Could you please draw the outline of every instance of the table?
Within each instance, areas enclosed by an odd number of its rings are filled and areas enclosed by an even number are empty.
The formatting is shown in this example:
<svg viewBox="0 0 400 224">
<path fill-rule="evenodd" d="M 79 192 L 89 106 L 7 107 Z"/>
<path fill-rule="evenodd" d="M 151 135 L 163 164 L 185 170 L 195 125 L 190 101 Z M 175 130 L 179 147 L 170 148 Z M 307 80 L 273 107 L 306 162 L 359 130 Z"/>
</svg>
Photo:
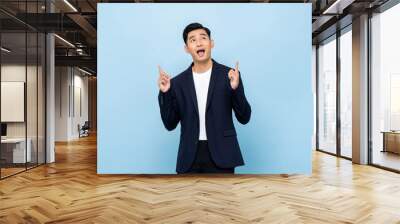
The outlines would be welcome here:
<svg viewBox="0 0 400 224">
<path fill-rule="evenodd" d="M 32 142 L 30 138 L 26 138 L 28 143 L 25 152 L 25 138 L 7 138 L 5 139 L 1 139 L 2 149 L 1 155 L 7 162 L 12 163 L 22 163 L 31 162 L 31 148 Z"/>
<path fill-rule="evenodd" d="M 390 152 L 398 154 L 400 154 L 400 131 L 384 131 L 380 133 L 383 133 L 383 148 L 382 152 Z"/>
</svg>

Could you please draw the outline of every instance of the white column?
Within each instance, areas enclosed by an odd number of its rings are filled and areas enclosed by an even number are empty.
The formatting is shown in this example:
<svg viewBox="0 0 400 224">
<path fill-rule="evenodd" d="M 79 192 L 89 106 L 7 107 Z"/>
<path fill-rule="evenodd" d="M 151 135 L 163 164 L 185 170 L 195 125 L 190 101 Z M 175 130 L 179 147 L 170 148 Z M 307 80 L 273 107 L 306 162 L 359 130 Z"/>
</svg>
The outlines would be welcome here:
<svg viewBox="0 0 400 224">
<path fill-rule="evenodd" d="M 54 34 L 47 34 L 46 39 L 47 40 L 46 44 L 47 50 L 46 54 L 47 60 L 47 75 L 46 80 L 47 90 L 46 95 L 47 99 L 46 118 L 46 135 L 46 146 L 47 144 L 46 153 L 46 163 L 51 163 L 55 161 L 55 147 L 54 143 L 55 125 L 55 69 L 54 71 L 55 65 L 55 53 Z"/>
<path fill-rule="evenodd" d="M 46 60 L 47 64 L 46 69 L 46 163 L 50 163 L 55 162 L 55 146 L 54 142 L 55 128 L 55 45 L 54 34 L 50 33 L 46 35 Z M 54 6 L 50 1 L 46 1 L 47 12 L 54 12 Z"/>
<path fill-rule="evenodd" d="M 353 94 L 352 107 L 352 162 L 359 164 L 368 164 L 368 15 L 364 14 L 357 18 L 353 19 L 352 30 L 352 49 L 353 53 L 352 58 L 352 76 L 352 93 Z"/>
</svg>

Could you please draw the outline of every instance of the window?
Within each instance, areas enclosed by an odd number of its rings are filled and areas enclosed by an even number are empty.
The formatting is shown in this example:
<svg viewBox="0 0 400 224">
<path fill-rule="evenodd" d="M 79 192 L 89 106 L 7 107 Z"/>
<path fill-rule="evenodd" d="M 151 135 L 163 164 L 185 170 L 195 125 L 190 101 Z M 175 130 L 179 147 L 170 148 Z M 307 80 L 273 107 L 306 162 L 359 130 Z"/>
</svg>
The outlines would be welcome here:
<svg viewBox="0 0 400 224">
<path fill-rule="evenodd" d="M 399 61 L 400 43 L 400 34 L 398 31 L 398 24 L 400 20 L 400 5 L 397 5 L 379 14 L 374 14 L 371 20 L 372 48 L 371 51 L 372 66 L 371 77 L 371 117 L 372 123 L 371 127 L 372 147 L 372 153 L 371 155 L 373 164 L 393 169 L 400 170 L 400 76 L 400 65 Z"/>
<path fill-rule="evenodd" d="M 340 39 L 340 123 L 340 154 L 345 157 L 352 158 L 352 36 L 351 25 L 347 29 L 343 30 Z"/>
<path fill-rule="evenodd" d="M 336 153 L 336 40 L 334 36 L 319 46 L 318 51 L 318 114 L 319 118 L 318 127 L 318 149 L 332 153 Z"/>
</svg>

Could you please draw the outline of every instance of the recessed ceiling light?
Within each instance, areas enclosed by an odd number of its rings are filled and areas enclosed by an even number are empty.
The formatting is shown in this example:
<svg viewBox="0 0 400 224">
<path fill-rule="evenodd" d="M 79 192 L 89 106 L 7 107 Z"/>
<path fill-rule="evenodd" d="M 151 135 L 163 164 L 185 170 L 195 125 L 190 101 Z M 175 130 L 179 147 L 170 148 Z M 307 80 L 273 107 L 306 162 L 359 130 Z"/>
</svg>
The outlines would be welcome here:
<svg viewBox="0 0 400 224">
<path fill-rule="evenodd" d="M 68 45 L 74 48 L 75 48 L 75 45 L 74 45 L 70 42 L 60 36 L 56 34 L 53 35 Z"/>
<path fill-rule="evenodd" d="M 4 47 L 1 47 L 1 51 L 3 51 L 7 53 L 10 53 L 12 51 Z"/>
<path fill-rule="evenodd" d="M 87 71 L 82 69 L 78 67 L 78 71 L 79 70 L 84 73 L 89 75 L 92 76 L 92 74 Z"/>
<path fill-rule="evenodd" d="M 69 2 L 67 1 L 69 0 L 64 0 L 64 1 L 73 11 L 78 12 L 78 10 Z"/>
<path fill-rule="evenodd" d="M 353 3 L 356 0 L 337 0 L 327 8 L 322 14 L 342 14 L 344 9 Z"/>
</svg>

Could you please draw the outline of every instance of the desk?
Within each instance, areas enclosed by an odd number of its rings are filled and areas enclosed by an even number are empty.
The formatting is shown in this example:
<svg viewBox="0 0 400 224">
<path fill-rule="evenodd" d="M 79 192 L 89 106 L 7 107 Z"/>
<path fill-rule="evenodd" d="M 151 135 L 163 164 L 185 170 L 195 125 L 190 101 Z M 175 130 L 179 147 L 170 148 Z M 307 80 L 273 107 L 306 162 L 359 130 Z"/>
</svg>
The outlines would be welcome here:
<svg viewBox="0 0 400 224">
<path fill-rule="evenodd" d="M 1 139 L 2 149 L 1 155 L 7 162 L 12 163 L 20 163 L 31 162 L 31 146 L 32 142 L 30 138 L 26 138 L 28 143 L 26 149 L 27 149 L 25 152 L 25 138 L 7 138 L 5 139 Z M 27 159 L 27 161 L 24 160 Z"/>
<path fill-rule="evenodd" d="M 382 152 L 390 152 L 398 154 L 400 154 L 400 132 L 387 131 L 385 132 L 380 132 L 383 133 L 383 148 Z"/>
</svg>

